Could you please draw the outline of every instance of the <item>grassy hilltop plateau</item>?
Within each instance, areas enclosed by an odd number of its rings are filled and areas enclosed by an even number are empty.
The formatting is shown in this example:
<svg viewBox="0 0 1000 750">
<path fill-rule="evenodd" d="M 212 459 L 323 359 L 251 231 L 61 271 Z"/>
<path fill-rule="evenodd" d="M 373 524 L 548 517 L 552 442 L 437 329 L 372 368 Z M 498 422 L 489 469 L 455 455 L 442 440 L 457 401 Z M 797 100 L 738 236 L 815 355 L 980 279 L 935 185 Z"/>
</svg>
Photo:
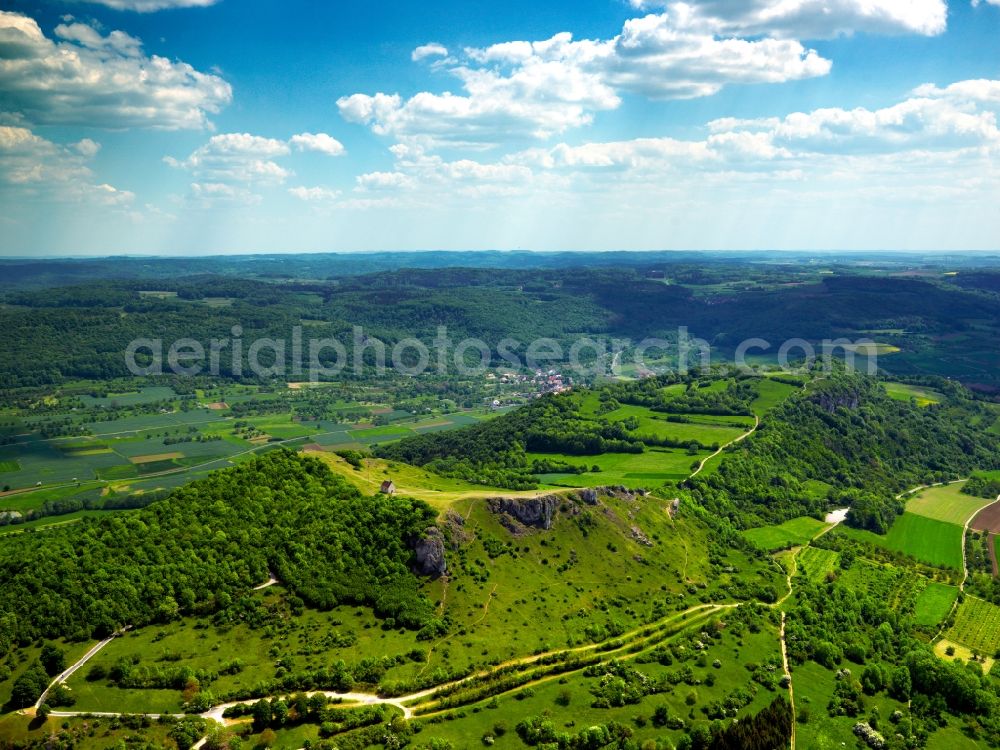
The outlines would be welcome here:
<svg viewBox="0 0 1000 750">
<path fill-rule="evenodd" d="M 995 541 L 1000 529 L 1000 373 L 994 341 L 1000 325 L 1000 270 L 968 258 L 639 255 L 427 254 L 185 260 L 0 261 L 0 748 L 478 748 L 749 750 L 863 748 L 1000 748 L 1000 592 Z M 241 328 L 243 355 L 222 355 L 218 372 L 131 374 L 123 353 L 136 338 L 208 340 L 232 335 Z M 389 347 L 411 336 L 430 344 L 444 325 L 452 341 L 475 336 L 488 351 L 476 368 L 449 360 L 422 373 L 379 369 L 370 349 L 355 354 L 355 326 Z M 350 365 L 315 382 L 262 354 L 265 373 L 250 366 L 249 342 L 292 334 L 341 341 Z M 531 368 L 519 358 L 541 337 L 568 351 L 575 340 L 629 340 L 614 353 L 591 350 L 579 372 L 561 355 Z M 637 342 L 651 336 L 675 345 L 681 328 L 712 345 L 712 359 L 684 369 L 670 344 L 643 358 Z M 793 337 L 820 351 L 823 339 L 868 340 L 815 362 L 799 349 L 779 364 L 778 346 Z M 750 336 L 767 340 L 736 368 L 732 355 Z"/>
</svg>

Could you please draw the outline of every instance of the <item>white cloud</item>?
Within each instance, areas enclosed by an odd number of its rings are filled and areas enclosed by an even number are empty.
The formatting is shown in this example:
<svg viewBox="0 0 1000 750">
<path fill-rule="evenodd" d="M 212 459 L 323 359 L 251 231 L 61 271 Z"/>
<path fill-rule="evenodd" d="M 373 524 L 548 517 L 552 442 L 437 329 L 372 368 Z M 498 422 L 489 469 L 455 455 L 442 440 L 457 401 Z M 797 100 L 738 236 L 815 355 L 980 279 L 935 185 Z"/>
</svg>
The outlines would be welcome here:
<svg viewBox="0 0 1000 750">
<path fill-rule="evenodd" d="M 675 23 L 668 14 L 648 16 L 626 22 L 622 34 L 614 40 L 614 53 L 603 59 L 604 75 L 613 85 L 654 98 L 692 98 L 715 94 L 728 84 L 774 83 L 823 76 L 829 73 L 832 63 L 795 40 L 719 38 L 709 34 L 692 32 Z"/>
<path fill-rule="evenodd" d="M 290 145 L 301 151 L 313 151 L 325 154 L 331 156 L 339 156 L 345 154 L 345 149 L 342 143 L 325 133 L 303 133 L 292 136 L 289 142 Z"/>
<path fill-rule="evenodd" d="M 0 126 L 0 195 L 16 197 L 18 203 L 26 200 L 86 202 L 107 206 L 122 206 L 131 203 L 135 197 L 132 193 L 106 184 L 95 184 L 92 171 L 86 163 L 99 151 L 99 145 L 88 138 L 68 146 L 62 146 L 39 136 L 22 127 Z M 5 207 L 14 201 L 0 200 Z"/>
<path fill-rule="evenodd" d="M 215 4 L 220 0 L 80 0 L 105 6 L 117 10 L 144 13 L 153 12 L 166 9 L 200 7 L 207 7 Z"/>
<path fill-rule="evenodd" d="M 215 135 L 185 158 L 164 157 L 164 162 L 172 167 L 190 172 L 193 178 L 191 194 L 200 205 L 211 205 L 222 200 L 250 204 L 259 202 L 262 198 L 256 191 L 281 185 L 295 174 L 278 161 L 291 155 L 293 149 L 300 152 L 310 151 L 332 156 L 345 153 L 342 143 L 325 133 L 302 133 L 294 135 L 286 141 L 247 133 L 227 133 Z M 324 188 L 292 187 L 287 191 L 295 197 L 305 201 L 332 200 L 333 193 Z"/>
<path fill-rule="evenodd" d="M 140 41 L 119 30 L 104 36 L 92 27 L 77 22 L 56 26 L 55 35 L 62 41 L 54 41 L 46 37 L 33 19 L 19 13 L 0 11 L 0 112 L 36 124 L 76 124 L 112 128 L 145 127 L 165 129 L 210 128 L 208 117 L 232 101 L 231 86 L 219 76 L 200 72 L 187 63 L 143 54 Z"/>
<path fill-rule="evenodd" d="M 946 27 L 947 5 L 945 0 L 691 0 L 683 3 L 672 0 L 631 0 L 631 5 L 639 9 L 666 8 L 679 26 L 719 34 L 758 35 L 802 39 L 822 39 L 861 32 L 879 34 L 918 34 L 931 36 L 943 33 Z M 996 4 L 1000 0 L 988 0 Z"/>
<path fill-rule="evenodd" d="M 708 123 L 714 134 L 752 133 L 766 137 L 772 144 L 815 152 L 889 152 L 907 149 L 941 148 L 950 149 L 974 146 L 1000 145 L 1000 131 L 997 127 L 997 113 L 988 109 L 977 109 L 975 99 L 931 98 L 916 96 L 894 105 L 876 110 L 828 108 L 790 114 L 781 119 L 743 120 L 729 118 Z M 954 84 L 953 95 L 964 87 L 960 84 Z"/>
<path fill-rule="evenodd" d="M 312 187 L 297 186 L 288 189 L 288 193 L 302 201 L 319 203 L 335 201 L 340 195 L 339 191 L 320 186 Z"/>
<path fill-rule="evenodd" d="M 960 101 L 973 101 L 1000 104 L 1000 81 L 985 79 L 974 79 L 953 83 L 943 88 L 928 83 L 917 87 L 914 91 L 914 95 L 922 97 L 945 98 Z"/>
<path fill-rule="evenodd" d="M 979 7 L 982 1 L 987 4 L 996 6 L 1000 7 L 1000 0 L 971 0 L 972 7 Z"/>
<path fill-rule="evenodd" d="M 434 210 L 483 207 L 476 199 L 521 200 L 526 205 L 556 206 L 593 200 L 601 212 L 615 208 L 628 215 L 632 202 L 647 206 L 711 195 L 715 201 L 747 201 L 785 190 L 800 200 L 866 195 L 870 200 L 926 203 L 932 195 L 947 201 L 1000 193 L 1000 173 L 993 165 L 1000 156 L 1000 131 L 996 125 L 1000 100 L 992 98 L 998 81 L 960 81 L 945 87 L 922 86 L 902 101 L 877 109 L 825 108 L 754 120 L 723 118 L 706 123 L 703 137 L 689 140 L 659 137 L 524 149 L 491 162 L 462 159 L 449 161 L 410 141 L 393 145 L 394 171 L 365 174 L 357 179 L 359 191 L 393 190 L 401 205 Z"/>
<path fill-rule="evenodd" d="M 627 91 L 658 98 L 683 98 L 712 95 L 728 84 L 778 82 L 826 75 L 831 63 L 794 40 L 719 38 L 710 31 L 686 29 L 668 13 L 629 20 L 618 35 L 608 40 L 574 40 L 570 33 L 561 33 L 540 42 L 517 41 L 464 50 L 464 60 L 448 59 L 443 67 L 462 84 L 463 93 L 421 92 L 405 100 L 397 94 L 355 94 L 337 100 L 342 116 L 349 121 L 369 125 L 376 134 L 421 141 L 425 145 L 441 144 L 488 147 L 510 139 L 548 138 L 591 123 L 596 112 L 615 109 L 621 104 L 620 92 Z"/>
<path fill-rule="evenodd" d="M 414 182 L 413 178 L 400 172 L 373 172 L 360 175 L 355 179 L 359 190 L 365 191 L 376 190 L 396 190 L 414 187 Z"/>
<path fill-rule="evenodd" d="M 447 48 L 439 43 L 430 43 L 416 47 L 411 54 L 411 60 L 415 62 L 431 57 L 447 57 L 449 53 Z"/>
<path fill-rule="evenodd" d="M 220 182 L 192 182 L 191 187 L 191 194 L 197 205 L 203 208 L 211 207 L 220 203 L 238 203 L 248 205 L 259 204 L 262 200 L 261 196 L 244 187 L 235 186 L 231 184 Z"/>
<path fill-rule="evenodd" d="M 284 141 L 243 133 L 230 133 L 212 136 L 209 141 L 197 149 L 183 161 L 167 156 L 164 161 L 171 166 L 188 170 L 198 178 L 199 182 L 215 183 L 270 184 L 280 184 L 293 173 L 274 162 L 275 158 L 286 156 L 290 153 L 289 145 Z"/>
</svg>

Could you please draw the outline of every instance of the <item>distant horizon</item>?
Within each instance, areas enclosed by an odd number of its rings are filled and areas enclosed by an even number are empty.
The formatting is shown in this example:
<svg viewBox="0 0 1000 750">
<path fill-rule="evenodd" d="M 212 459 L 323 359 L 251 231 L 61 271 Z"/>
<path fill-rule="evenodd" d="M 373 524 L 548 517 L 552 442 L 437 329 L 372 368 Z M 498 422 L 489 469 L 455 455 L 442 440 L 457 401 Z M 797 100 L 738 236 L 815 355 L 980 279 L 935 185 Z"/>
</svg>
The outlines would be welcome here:
<svg viewBox="0 0 1000 750">
<path fill-rule="evenodd" d="M 623 254 L 628 255 L 780 255 L 827 255 L 923 257 L 947 256 L 976 257 L 1000 256 L 1000 249 L 928 250 L 886 249 L 881 250 L 863 249 L 617 249 L 566 249 L 556 250 L 534 249 L 428 249 L 331 250 L 254 250 L 227 252 L 181 253 L 177 254 L 144 252 L 118 252 L 103 254 L 75 254 L 71 253 L 28 255 L 0 254 L 0 261 L 104 260 L 122 258 L 133 259 L 188 260 L 266 256 L 270 257 L 315 256 L 329 255 L 342 256 L 390 254 L 410 255 L 431 254 L 473 255 L 482 254 L 585 255 Z"/>
</svg>

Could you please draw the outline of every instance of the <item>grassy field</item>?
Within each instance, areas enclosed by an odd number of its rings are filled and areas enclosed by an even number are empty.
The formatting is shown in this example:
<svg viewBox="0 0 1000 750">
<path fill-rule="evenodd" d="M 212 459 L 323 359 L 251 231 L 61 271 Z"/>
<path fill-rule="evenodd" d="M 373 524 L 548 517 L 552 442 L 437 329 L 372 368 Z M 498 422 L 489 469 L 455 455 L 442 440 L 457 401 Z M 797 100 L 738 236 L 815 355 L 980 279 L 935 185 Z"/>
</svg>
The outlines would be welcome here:
<svg viewBox="0 0 1000 750">
<path fill-rule="evenodd" d="M 941 567 L 960 570 L 962 566 L 962 526 L 923 516 L 911 512 L 907 512 L 897 518 L 889 532 L 885 536 L 866 531 L 844 527 L 841 532 L 860 540 L 869 542 L 887 549 L 909 555 L 920 561 Z"/>
<path fill-rule="evenodd" d="M 910 513 L 963 526 L 968 519 L 991 501 L 961 493 L 964 481 L 925 489 L 907 499 L 906 510 Z"/>
<path fill-rule="evenodd" d="M 109 718 L 73 718 L 51 717 L 44 723 L 32 717 L 15 713 L 0 718 L 0 737 L 12 747 L 78 747 L 83 748 L 152 747 L 176 750 L 177 743 L 170 737 L 171 723 L 148 719 L 138 720 L 137 726 L 127 726 L 120 721 Z"/>
<path fill-rule="evenodd" d="M 941 624 L 947 617 L 951 610 L 958 593 L 957 587 L 930 581 L 917 598 L 915 603 L 914 620 L 918 625 L 929 626 L 936 626 Z"/>
<path fill-rule="evenodd" d="M 597 456 L 573 456 L 565 454 L 528 453 L 528 459 L 553 459 L 589 469 L 597 464 L 601 471 L 578 474 L 546 474 L 539 476 L 542 482 L 553 485 L 573 487 L 582 487 L 621 484 L 630 487 L 657 487 L 668 481 L 674 481 L 686 478 L 692 471 L 692 465 L 709 453 L 703 450 L 692 456 L 685 450 L 662 448 L 647 448 L 642 454 L 608 453 Z"/>
<path fill-rule="evenodd" d="M 810 546 L 802 549 L 798 554 L 797 565 L 799 572 L 813 581 L 821 581 L 830 573 L 835 570 L 839 555 L 833 551 Z"/>
<path fill-rule="evenodd" d="M 932 404 L 937 404 L 944 400 L 944 396 L 936 391 L 929 388 L 901 383 L 891 382 L 886 382 L 884 385 L 886 391 L 891 398 L 898 400 L 907 401 L 914 399 L 919 406 L 928 406 Z"/>
<path fill-rule="evenodd" d="M 650 720 L 655 710 L 662 705 L 672 717 L 683 717 L 686 723 L 704 721 L 709 705 L 741 690 L 753 695 L 750 701 L 737 715 L 744 716 L 760 711 L 779 694 L 780 689 L 770 690 L 752 682 L 750 666 L 766 663 L 780 664 L 777 633 L 770 625 L 755 633 L 734 634 L 727 630 L 696 658 L 684 661 L 694 672 L 698 686 L 678 685 L 676 689 L 661 694 L 644 696 L 635 703 L 618 707 L 595 707 L 595 693 L 601 678 L 578 673 L 533 684 L 530 689 L 501 697 L 494 702 L 486 701 L 445 717 L 425 720 L 418 742 L 422 745 L 434 739 L 447 741 L 454 747 L 475 747 L 488 735 L 499 749 L 525 747 L 513 729 L 519 720 L 529 717 L 546 717 L 560 730 L 575 734 L 586 728 L 615 721 L 632 729 L 632 740 L 639 746 L 648 741 L 665 740 L 676 744 L 682 736 L 682 731 L 655 727 Z M 680 665 L 664 666 L 639 656 L 624 663 L 652 679 L 677 670 Z M 681 636 L 675 640 L 680 644 L 690 644 L 692 638 Z M 711 666 L 717 659 L 719 668 Z"/>
<path fill-rule="evenodd" d="M 827 526 L 825 522 L 809 517 L 799 517 L 775 526 L 768 526 L 749 529 L 742 532 L 744 536 L 755 544 L 767 550 L 771 551 L 804 544 L 810 540 Z"/>
<path fill-rule="evenodd" d="M 756 385 L 758 396 L 750 405 L 757 416 L 762 416 L 787 398 L 798 389 L 794 386 L 768 378 L 764 378 L 758 381 Z"/>
<path fill-rule="evenodd" d="M 959 606 L 954 625 L 947 634 L 947 638 L 987 656 L 994 656 L 1000 652 L 1000 607 L 968 595 L 964 602 Z"/>
<path fill-rule="evenodd" d="M 705 414 L 698 422 L 684 423 L 668 422 L 664 414 L 659 414 L 645 407 L 628 405 L 602 415 L 610 421 L 621 421 L 633 417 L 640 422 L 635 434 L 669 438 L 682 441 L 696 441 L 704 445 L 722 444 L 730 441 L 753 426 L 753 422 L 745 417 L 740 422 L 724 421 L 716 417 L 714 422 Z"/>
</svg>

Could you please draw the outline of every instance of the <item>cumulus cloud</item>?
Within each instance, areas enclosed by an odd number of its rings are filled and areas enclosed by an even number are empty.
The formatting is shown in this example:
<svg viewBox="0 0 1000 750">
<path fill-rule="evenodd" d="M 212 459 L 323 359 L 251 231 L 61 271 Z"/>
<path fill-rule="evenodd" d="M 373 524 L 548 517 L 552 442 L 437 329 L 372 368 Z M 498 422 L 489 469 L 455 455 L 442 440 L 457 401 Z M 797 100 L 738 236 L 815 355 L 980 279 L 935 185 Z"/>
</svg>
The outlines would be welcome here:
<svg viewBox="0 0 1000 750">
<path fill-rule="evenodd" d="M 322 153 L 331 156 L 339 156 L 345 153 L 345 149 L 342 143 L 325 133 L 303 133 L 292 136 L 289 142 L 290 145 L 301 151 L 312 151 Z"/>
<path fill-rule="evenodd" d="M 68 145 L 61 145 L 48 140 L 23 127 L 0 126 L 0 195 L 16 196 L 19 201 L 30 199 L 96 203 L 105 206 L 123 206 L 133 202 L 134 196 L 131 192 L 118 189 L 106 183 L 97 183 L 87 163 L 99 151 L 99 145 L 88 138 Z"/>
<path fill-rule="evenodd" d="M 329 188 L 318 186 L 312 187 L 296 186 L 288 189 L 289 194 L 303 201 L 316 203 L 331 202 L 336 200 L 340 195 L 339 191 L 333 190 Z"/>
<path fill-rule="evenodd" d="M 831 63 L 794 40 L 721 37 L 711 30 L 686 27 L 668 12 L 629 20 L 618 35 L 606 40 L 575 40 L 570 33 L 561 33 L 545 40 L 504 42 L 484 48 L 466 48 L 461 59 L 448 58 L 441 67 L 461 83 L 463 93 L 421 92 L 405 100 L 396 93 L 356 94 L 337 100 L 343 118 L 370 126 L 376 134 L 420 140 L 426 145 L 441 144 L 487 147 L 507 139 L 547 138 L 592 123 L 595 113 L 619 107 L 623 91 L 658 98 L 686 98 L 712 95 L 728 84 L 774 83 L 828 74 Z"/>
<path fill-rule="evenodd" d="M 278 164 L 274 159 L 288 155 L 290 148 L 288 142 L 244 133 L 229 133 L 212 136 L 208 141 L 182 160 L 167 156 L 164 161 L 171 166 L 188 170 L 203 183 L 220 184 L 231 183 L 280 184 L 293 173 Z"/>
<path fill-rule="evenodd" d="M 81 0 L 101 5 L 117 10 L 144 13 L 153 12 L 166 9 L 200 7 L 207 7 L 215 4 L 220 0 Z"/>
<path fill-rule="evenodd" d="M 415 62 L 431 57 L 447 57 L 449 53 L 446 47 L 438 43 L 430 43 L 416 47 L 411 54 L 411 60 Z"/>
<path fill-rule="evenodd" d="M 201 206 L 212 205 L 225 201 L 252 204 L 260 202 L 263 198 L 256 191 L 283 185 L 295 172 L 278 162 L 290 156 L 293 150 L 300 152 L 314 152 L 330 156 L 338 156 L 345 153 L 343 145 L 327 133 L 301 133 L 284 140 L 245 133 L 216 134 L 185 158 L 164 157 L 164 162 L 172 167 L 185 170 L 192 175 L 191 195 Z M 332 200 L 333 194 L 324 188 L 290 187 L 287 192 L 302 201 Z"/>
<path fill-rule="evenodd" d="M 973 192 L 1000 191 L 1000 176 L 992 165 L 1000 155 L 1000 131 L 996 125 L 1000 99 L 993 97 L 1000 81 L 961 81 L 945 86 L 922 85 L 899 102 L 880 108 L 824 108 L 761 119 L 722 118 L 706 123 L 701 138 L 656 137 L 527 148 L 493 161 L 447 160 L 417 144 L 405 142 L 393 145 L 394 171 L 365 174 L 357 179 L 359 192 L 390 191 L 413 206 L 435 195 L 441 202 L 453 204 L 465 198 L 522 198 L 546 205 L 600 196 L 609 205 L 625 205 L 622 201 L 674 200 L 699 190 L 743 200 L 757 191 L 792 190 L 792 195 L 813 194 L 819 190 L 856 192 L 863 189 L 871 199 L 890 200 L 895 190 L 915 201 L 931 195 L 956 200 Z"/>
<path fill-rule="evenodd" d="M 155 55 L 145 56 L 139 40 L 119 30 L 104 35 L 92 27 L 81 23 L 61 24 L 54 29 L 57 41 L 47 38 L 33 18 L 14 12 L 0 11 L 0 112 L 36 124 L 78 124 L 110 128 L 146 127 L 164 129 L 197 129 L 211 127 L 207 116 L 217 112 L 232 100 L 231 86 L 219 76 L 200 72 L 188 64 Z"/>
<path fill-rule="evenodd" d="M 637 9 L 665 8 L 680 26 L 718 34 L 763 35 L 774 37 L 804 39 L 822 39 L 861 32 L 879 34 L 918 34 L 930 36 L 942 33 L 946 30 L 947 0 L 786 0 L 690 0 L 683 2 L 668 0 L 631 0 L 631 5 Z M 1000 0 L 987 0 L 997 4 Z"/>
<path fill-rule="evenodd" d="M 376 190 L 395 190 L 413 187 L 414 183 L 413 178 L 400 172 L 373 172 L 360 175 L 355 179 L 359 190 L 363 191 Z"/>
</svg>

